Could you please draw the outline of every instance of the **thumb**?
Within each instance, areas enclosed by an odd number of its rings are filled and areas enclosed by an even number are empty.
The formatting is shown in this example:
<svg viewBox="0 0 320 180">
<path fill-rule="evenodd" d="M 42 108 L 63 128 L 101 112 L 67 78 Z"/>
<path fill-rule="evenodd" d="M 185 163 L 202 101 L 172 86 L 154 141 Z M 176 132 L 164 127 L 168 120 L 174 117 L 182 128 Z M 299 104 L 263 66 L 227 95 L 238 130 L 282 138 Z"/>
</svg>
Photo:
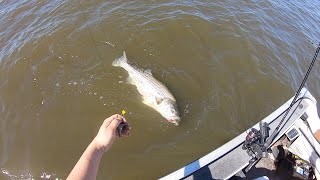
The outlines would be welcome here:
<svg viewBox="0 0 320 180">
<path fill-rule="evenodd" d="M 101 128 L 107 128 L 111 123 L 114 119 L 119 118 L 117 117 L 121 115 L 115 114 L 111 116 L 104 120 L 103 124 L 102 124 Z"/>
<path fill-rule="evenodd" d="M 112 120 L 108 127 L 109 128 L 113 130 L 116 130 L 119 125 L 122 121 L 122 117 L 120 116 L 117 118 Z"/>
</svg>

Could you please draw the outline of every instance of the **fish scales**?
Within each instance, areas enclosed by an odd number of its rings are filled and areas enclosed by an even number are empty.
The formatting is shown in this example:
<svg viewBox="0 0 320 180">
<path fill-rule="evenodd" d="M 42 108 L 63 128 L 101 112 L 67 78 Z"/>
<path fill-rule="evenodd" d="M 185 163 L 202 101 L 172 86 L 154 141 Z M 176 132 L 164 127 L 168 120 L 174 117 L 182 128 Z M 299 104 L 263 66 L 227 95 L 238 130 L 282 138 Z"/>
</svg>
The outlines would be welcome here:
<svg viewBox="0 0 320 180">
<path fill-rule="evenodd" d="M 160 96 L 164 97 L 168 97 L 173 100 L 175 101 L 175 98 L 173 96 L 162 83 L 158 81 L 152 76 L 143 72 L 137 74 L 141 75 L 142 79 L 146 81 L 146 83 L 143 83 L 143 81 L 140 83 L 147 84 L 151 84 L 151 87 L 154 87 L 154 92 L 158 92 Z M 135 70 L 135 69 L 133 67 L 133 70 Z M 137 72 L 138 71 L 140 70 L 136 70 Z"/>
<path fill-rule="evenodd" d="M 142 71 L 129 65 L 126 64 L 122 66 L 124 67 L 122 68 L 126 69 L 133 79 L 136 80 L 136 83 L 140 83 L 143 85 L 148 85 L 154 90 L 151 92 L 154 92 L 161 97 L 166 97 L 171 99 L 175 102 L 175 98 L 173 96 L 163 84 L 157 80 L 150 74 Z M 134 78 L 132 76 L 136 76 L 138 77 Z M 141 81 L 138 81 L 139 80 Z"/>
</svg>

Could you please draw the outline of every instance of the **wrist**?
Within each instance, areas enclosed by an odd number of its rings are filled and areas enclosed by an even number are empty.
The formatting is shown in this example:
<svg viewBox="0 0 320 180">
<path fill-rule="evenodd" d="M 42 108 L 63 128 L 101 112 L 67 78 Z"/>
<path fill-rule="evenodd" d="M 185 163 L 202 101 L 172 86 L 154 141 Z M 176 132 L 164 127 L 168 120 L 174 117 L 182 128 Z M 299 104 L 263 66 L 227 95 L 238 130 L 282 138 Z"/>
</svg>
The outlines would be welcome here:
<svg viewBox="0 0 320 180">
<path fill-rule="evenodd" d="M 104 147 L 100 145 L 99 144 L 96 139 L 95 137 L 92 142 L 90 144 L 92 150 L 97 153 L 103 155 L 105 151 L 105 147 Z"/>
</svg>

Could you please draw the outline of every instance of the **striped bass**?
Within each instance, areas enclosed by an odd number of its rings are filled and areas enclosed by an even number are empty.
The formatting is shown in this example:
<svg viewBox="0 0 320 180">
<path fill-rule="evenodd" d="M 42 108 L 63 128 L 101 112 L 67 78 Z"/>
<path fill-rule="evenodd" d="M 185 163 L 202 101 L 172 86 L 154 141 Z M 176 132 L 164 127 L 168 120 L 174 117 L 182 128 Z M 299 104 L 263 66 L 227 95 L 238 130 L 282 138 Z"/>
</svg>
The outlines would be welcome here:
<svg viewBox="0 0 320 180">
<path fill-rule="evenodd" d="M 124 51 L 123 56 L 113 61 L 112 65 L 116 67 L 121 67 L 127 71 L 129 75 L 127 79 L 127 82 L 136 86 L 138 91 L 142 95 L 143 99 L 143 103 L 151 107 L 157 111 L 165 118 L 171 123 L 178 126 L 180 121 L 179 113 L 175 98 L 165 85 L 164 85 L 152 76 L 151 70 L 140 70 L 130 65 L 127 59 Z"/>
</svg>

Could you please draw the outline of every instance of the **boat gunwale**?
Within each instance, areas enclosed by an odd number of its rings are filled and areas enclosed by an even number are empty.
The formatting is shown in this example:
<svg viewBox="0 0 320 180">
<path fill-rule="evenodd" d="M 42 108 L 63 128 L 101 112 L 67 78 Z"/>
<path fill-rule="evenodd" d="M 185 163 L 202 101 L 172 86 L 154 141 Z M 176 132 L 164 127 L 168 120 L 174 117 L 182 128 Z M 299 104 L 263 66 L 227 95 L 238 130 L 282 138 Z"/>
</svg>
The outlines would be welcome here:
<svg viewBox="0 0 320 180">
<path fill-rule="evenodd" d="M 270 124 L 276 120 L 279 117 L 284 114 L 286 110 L 290 107 L 291 102 L 294 97 L 292 97 L 278 108 L 270 114 L 256 124 L 252 126 L 248 129 L 229 141 L 218 148 L 196 160 L 177 170 L 161 178 L 161 180 L 170 179 L 180 179 L 185 178 L 189 176 L 204 167 L 208 165 L 213 163 L 221 158 L 241 145 L 244 141 L 247 135 L 247 131 L 252 128 L 259 129 L 259 122 L 266 122 Z M 306 88 L 303 88 L 298 98 L 299 104 L 303 100 L 302 97 L 306 97 L 314 103 L 316 100 Z M 249 162 L 239 169 L 240 170 L 247 166 Z M 270 146 L 277 140 L 276 137 Z M 235 174 L 231 174 L 229 178 L 233 176 Z M 296 109 L 292 110 L 294 115 L 295 110 Z M 281 136 L 281 134 L 278 134 L 277 137 Z M 284 133 L 286 131 L 280 130 Z M 284 124 L 281 129 L 286 125 Z M 299 106 L 296 104 L 296 108 Z M 287 129 L 291 127 L 290 125 Z"/>
</svg>

